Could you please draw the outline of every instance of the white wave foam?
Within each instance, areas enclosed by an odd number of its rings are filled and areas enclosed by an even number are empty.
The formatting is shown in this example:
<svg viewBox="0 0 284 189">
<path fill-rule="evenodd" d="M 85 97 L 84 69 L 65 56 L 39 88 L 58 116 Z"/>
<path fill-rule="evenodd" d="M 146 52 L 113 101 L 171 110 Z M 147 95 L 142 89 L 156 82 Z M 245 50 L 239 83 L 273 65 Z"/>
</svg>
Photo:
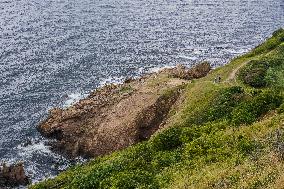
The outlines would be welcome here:
<svg viewBox="0 0 284 189">
<path fill-rule="evenodd" d="M 101 87 L 108 84 L 120 84 L 124 82 L 125 78 L 126 77 L 121 76 L 119 77 L 109 77 L 100 81 L 99 86 L 100 87 Z"/>
<path fill-rule="evenodd" d="M 189 60 L 194 61 L 198 60 L 198 57 L 194 56 L 178 55 L 180 56 L 177 56 L 177 58 L 180 58 Z"/>
<path fill-rule="evenodd" d="M 229 49 L 226 51 L 232 54 L 243 54 L 249 52 L 250 49 L 246 48 L 247 49 L 242 48 L 240 49 Z"/>
<path fill-rule="evenodd" d="M 140 67 L 137 72 L 139 76 L 140 75 L 141 75 L 145 73 L 145 68 L 144 67 Z"/>
<path fill-rule="evenodd" d="M 164 65 L 163 66 L 159 66 L 151 68 L 146 72 L 149 73 L 156 73 L 162 70 L 163 69 L 169 68 L 173 68 L 176 66 Z"/>
<path fill-rule="evenodd" d="M 194 49 L 192 53 L 196 55 L 198 55 L 202 54 L 203 50 L 204 49 Z"/>
<path fill-rule="evenodd" d="M 68 94 L 67 98 L 63 105 L 63 107 L 68 107 L 79 101 L 79 100 L 84 98 L 88 95 L 87 94 L 79 93 L 80 92 L 76 92 L 74 93 Z"/>
<path fill-rule="evenodd" d="M 26 165 L 25 168 L 26 173 L 31 177 L 33 183 L 49 178 L 56 176 L 51 170 L 55 170 L 60 171 L 66 170 L 72 163 L 67 159 L 61 155 L 53 152 L 51 151 L 50 146 L 46 145 L 47 140 L 43 140 L 33 139 L 27 143 L 30 143 L 28 144 L 21 144 L 16 147 L 17 149 L 17 158 L 15 159 L 8 160 L 10 161 L 4 161 L 11 164 L 17 162 L 17 160 L 24 160 Z M 41 169 L 45 166 L 39 163 L 33 162 L 34 156 L 40 155 L 43 158 L 48 158 L 52 157 L 53 161 L 50 166 L 50 169 L 45 171 L 41 170 Z M 77 163 L 82 163 L 87 161 L 88 160 L 81 157 L 78 157 L 74 159 Z"/>
<path fill-rule="evenodd" d="M 36 142 L 32 141 L 31 144 L 27 145 L 18 145 L 17 147 L 18 151 L 18 155 L 21 157 L 29 158 L 33 156 L 32 155 L 36 153 L 47 154 L 52 154 L 51 149 L 50 151 L 49 146 L 45 145 L 45 143 L 44 141 Z"/>
</svg>

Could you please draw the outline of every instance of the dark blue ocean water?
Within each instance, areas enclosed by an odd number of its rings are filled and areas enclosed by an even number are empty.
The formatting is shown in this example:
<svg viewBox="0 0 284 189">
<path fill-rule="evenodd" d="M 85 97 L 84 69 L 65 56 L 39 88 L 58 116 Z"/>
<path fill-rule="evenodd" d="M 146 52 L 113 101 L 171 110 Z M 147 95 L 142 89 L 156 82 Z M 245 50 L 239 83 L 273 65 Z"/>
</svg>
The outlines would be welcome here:
<svg viewBox="0 0 284 189">
<path fill-rule="evenodd" d="M 193 65 L 202 60 L 209 60 L 215 67 L 227 63 L 230 59 L 247 51 L 271 35 L 274 30 L 284 26 L 284 0 L 133 0 L 0 0 L 0 160 L 10 162 L 24 160 L 28 171 L 34 180 L 41 179 L 47 176 L 56 174 L 58 168 L 53 164 L 58 164 L 60 169 L 64 169 L 65 159 L 51 152 L 43 139 L 36 130 L 37 125 L 47 114 L 48 109 L 57 106 L 66 106 L 74 100 L 81 98 L 91 90 L 107 82 L 120 81 L 127 76 L 136 76 L 163 66 L 170 66 L 179 63 Z"/>
</svg>

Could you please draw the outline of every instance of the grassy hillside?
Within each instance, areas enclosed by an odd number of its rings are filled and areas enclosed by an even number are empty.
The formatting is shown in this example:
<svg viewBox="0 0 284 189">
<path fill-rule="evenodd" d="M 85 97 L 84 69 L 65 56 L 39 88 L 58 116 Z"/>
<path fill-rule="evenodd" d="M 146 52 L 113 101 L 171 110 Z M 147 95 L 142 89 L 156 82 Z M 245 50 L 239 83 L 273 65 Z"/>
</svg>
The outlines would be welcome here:
<svg viewBox="0 0 284 189">
<path fill-rule="evenodd" d="M 30 186 L 30 188 L 80 188 L 84 189 L 91 188 L 150 188 L 243 188 L 284 188 L 284 100 L 284 29 L 274 32 L 272 37 L 249 53 L 235 59 L 230 64 L 212 71 L 207 77 L 194 81 L 187 85 L 184 91 L 184 100 L 180 107 L 173 112 L 168 124 L 168 128 L 154 136 L 149 140 L 110 155 L 93 160 L 84 165 L 79 165 L 71 168 L 52 179 Z M 216 75 L 222 78 L 221 83 L 212 83 Z"/>
</svg>

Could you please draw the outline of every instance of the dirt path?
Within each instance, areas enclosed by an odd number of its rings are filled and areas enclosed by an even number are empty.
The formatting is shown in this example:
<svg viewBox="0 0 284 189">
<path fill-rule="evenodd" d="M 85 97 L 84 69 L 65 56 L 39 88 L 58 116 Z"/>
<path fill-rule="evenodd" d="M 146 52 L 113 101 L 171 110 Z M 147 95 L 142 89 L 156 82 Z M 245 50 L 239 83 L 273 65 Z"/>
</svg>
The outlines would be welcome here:
<svg viewBox="0 0 284 189">
<path fill-rule="evenodd" d="M 236 75 L 239 70 L 249 62 L 250 61 L 246 61 L 244 62 L 232 71 L 228 77 L 225 81 L 225 82 L 229 82 L 237 80 L 236 79 Z"/>
</svg>

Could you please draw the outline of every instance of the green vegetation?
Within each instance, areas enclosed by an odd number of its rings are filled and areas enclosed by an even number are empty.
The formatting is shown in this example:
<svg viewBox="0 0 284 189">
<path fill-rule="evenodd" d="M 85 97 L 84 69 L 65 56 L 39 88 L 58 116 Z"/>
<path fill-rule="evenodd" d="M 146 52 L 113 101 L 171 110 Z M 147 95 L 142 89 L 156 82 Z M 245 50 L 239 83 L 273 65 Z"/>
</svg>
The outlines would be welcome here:
<svg viewBox="0 0 284 189">
<path fill-rule="evenodd" d="M 258 88 L 265 87 L 283 88 L 284 84 L 284 76 L 283 71 L 284 67 L 283 63 L 284 59 L 284 30 L 280 29 L 274 33 L 273 37 L 269 39 L 262 45 L 256 48 L 251 54 L 259 54 L 259 52 L 267 52 L 262 57 L 256 60 L 252 60 L 244 67 L 240 71 L 239 76 L 239 80 L 245 84 L 250 86 Z"/>
<path fill-rule="evenodd" d="M 233 110 L 232 117 L 232 122 L 237 125 L 242 124 L 251 124 L 257 120 L 260 116 L 266 114 L 269 110 L 274 110 L 280 106 L 282 102 L 282 96 L 281 96 L 276 92 L 272 90 L 268 90 L 260 93 L 249 99 L 251 100 L 247 100 L 241 103 Z"/>
<path fill-rule="evenodd" d="M 284 29 L 280 29 L 274 32 L 272 37 L 267 40 L 262 44 L 257 47 L 252 51 L 246 55 L 244 56 L 246 57 L 250 57 L 262 54 L 268 53 L 276 48 L 284 42 Z"/>
<path fill-rule="evenodd" d="M 268 84 L 267 83 L 265 79 L 266 74 L 269 67 L 268 63 L 264 61 L 254 60 L 253 60 L 249 62 L 247 66 L 240 70 L 239 77 L 239 79 L 243 81 L 244 83 L 253 87 L 258 87 L 256 88 L 264 87 Z"/>
<path fill-rule="evenodd" d="M 130 93 L 134 91 L 134 89 L 129 85 L 127 86 L 123 86 L 120 90 L 119 92 L 122 94 L 126 93 Z"/>
<path fill-rule="evenodd" d="M 236 58 L 229 64 L 212 72 L 207 76 L 189 84 L 183 89 L 185 98 L 181 106 L 169 120 L 169 128 L 158 133 L 149 140 L 110 155 L 97 158 L 83 165 L 77 165 L 60 174 L 56 177 L 29 187 L 32 188 L 85 188 L 121 188 L 125 189 L 138 188 L 144 189 L 167 188 L 284 188 L 284 128 L 283 124 L 284 118 L 284 105 L 283 101 L 284 83 L 284 30 L 280 29 L 268 40 L 246 55 Z M 237 80 L 233 81 L 226 80 L 233 70 L 240 68 L 237 74 Z M 212 82 L 217 75 L 221 75 L 223 82 L 216 84 Z M 172 91 L 166 91 L 165 96 Z"/>
</svg>

